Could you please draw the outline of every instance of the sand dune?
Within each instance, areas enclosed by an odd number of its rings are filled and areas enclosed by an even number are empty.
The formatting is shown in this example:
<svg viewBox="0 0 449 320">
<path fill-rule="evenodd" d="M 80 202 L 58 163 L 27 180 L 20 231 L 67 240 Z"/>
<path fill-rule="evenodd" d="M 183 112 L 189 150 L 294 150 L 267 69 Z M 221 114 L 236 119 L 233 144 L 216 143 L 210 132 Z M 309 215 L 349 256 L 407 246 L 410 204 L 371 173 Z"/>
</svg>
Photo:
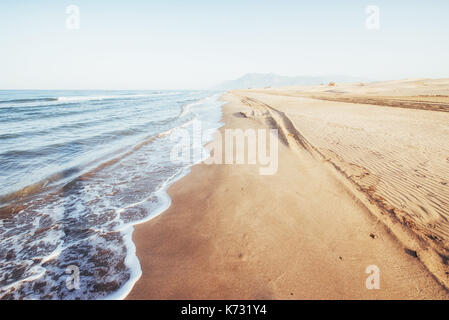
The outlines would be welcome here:
<svg viewBox="0 0 449 320">
<path fill-rule="evenodd" d="M 449 115 L 445 112 L 433 112 L 404 108 L 393 108 L 378 106 L 325 101 L 291 96 L 287 89 L 287 96 L 282 95 L 282 90 L 277 90 L 276 95 L 250 92 L 241 93 L 247 98 L 251 97 L 284 113 L 294 124 L 295 128 L 314 149 L 321 156 L 358 187 L 367 199 L 378 206 L 382 215 L 389 216 L 387 223 L 399 224 L 403 227 L 393 226 L 398 236 L 403 242 L 413 241 L 411 245 L 430 270 L 444 283 L 448 284 L 447 263 L 449 255 Z M 383 84 L 382 96 L 389 90 L 404 95 L 399 83 Z M 436 92 L 441 95 L 447 92 L 434 89 L 431 81 L 428 85 L 432 88 L 426 92 L 418 91 L 429 98 Z M 412 89 L 407 87 L 408 94 L 413 93 Z M 446 85 L 448 81 L 439 81 Z M 389 87 L 395 85 L 395 91 Z M 424 81 L 422 85 L 428 84 Z"/>
<path fill-rule="evenodd" d="M 388 82 L 367 83 L 339 84 L 331 87 L 327 85 L 296 87 L 287 87 L 275 89 L 254 90 L 262 93 L 279 94 L 284 96 L 307 97 L 322 100 L 385 106 L 449 112 L 449 79 L 417 79 L 419 80 L 386 81 Z"/>
<path fill-rule="evenodd" d="M 252 299 L 256 298 L 279 299 L 388 299 L 447 298 L 446 254 L 448 235 L 448 153 L 449 113 L 326 101 L 299 96 L 291 91 L 303 92 L 311 88 L 298 88 L 235 91 L 224 96 L 229 103 L 223 108 L 225 126 L 220 132 L 227 128 L 276 128 L 280 131 L 279 170 L 274 176 L 261 176 L 254 165 L 197 165 L 187 177 L 174 184 L 168 191 L 174 202 L 167 211 L 148 223 L 137 226 L 134 236 L 143 274 L 128 298 Z M 375 264 L 381 271 L 381 290 L 368 290 L 365 286 L 365 268 Z M 384 84 L 383 94 L 392 86 L 400 87 L 401 83 Z"/>
</svg>

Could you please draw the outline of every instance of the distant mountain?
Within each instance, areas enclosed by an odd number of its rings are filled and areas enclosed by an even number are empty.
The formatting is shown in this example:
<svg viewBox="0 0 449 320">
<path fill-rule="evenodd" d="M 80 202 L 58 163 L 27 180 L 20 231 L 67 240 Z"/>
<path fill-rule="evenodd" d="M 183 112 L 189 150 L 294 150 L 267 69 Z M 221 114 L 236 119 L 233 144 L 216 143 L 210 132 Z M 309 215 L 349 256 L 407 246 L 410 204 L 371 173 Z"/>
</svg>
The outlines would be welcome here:
<svg viewBox="0 0 449 320">
<path fill-rule="evenodd" d="M 212 89 L 221 90 L 243 89 L 252 88 L 277 87 L 283 86 L 304 85 L 317 85 L 322 83 L 337 82 L 353 82 L 368 81 L 370 80 L 348 76 L 298 76 L 296 77 L 282 76 L 272 73 L 265 74 L 259 73 L 249 73 L 237 79 L 225 82 L 212 88 Z"/>
</svg>

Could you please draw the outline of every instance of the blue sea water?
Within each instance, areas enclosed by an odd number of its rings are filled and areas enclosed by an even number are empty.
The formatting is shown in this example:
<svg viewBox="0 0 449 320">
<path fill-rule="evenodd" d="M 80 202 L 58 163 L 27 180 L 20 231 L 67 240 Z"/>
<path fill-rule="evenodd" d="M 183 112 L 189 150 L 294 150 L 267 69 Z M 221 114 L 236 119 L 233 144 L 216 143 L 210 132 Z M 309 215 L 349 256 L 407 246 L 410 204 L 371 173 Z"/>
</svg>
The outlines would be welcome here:
<svg viewBox="0 0 449 320">
<path fill-rule="evenodd" d="M 188 172 L 188 164 L 170 160 L 170 154 L 177 141 L 173 138 L 178 130 L 188 130 L 193 122 L 200 121 L 203 132 L 220 127 L 221 111 L 220 93 L 207 91 L 0 91 L 0 299 L 75 299 L 124 298 L 141 273 L 131 236 L 134 224 L 150 219 L 167 208 L 171 202 L 164 191 L 171 183 Z M 79 289 L 66 285 L 74 265 L 79 271 Z M 205 136 L 202 143 L 213 137 Z"/>
</svg>

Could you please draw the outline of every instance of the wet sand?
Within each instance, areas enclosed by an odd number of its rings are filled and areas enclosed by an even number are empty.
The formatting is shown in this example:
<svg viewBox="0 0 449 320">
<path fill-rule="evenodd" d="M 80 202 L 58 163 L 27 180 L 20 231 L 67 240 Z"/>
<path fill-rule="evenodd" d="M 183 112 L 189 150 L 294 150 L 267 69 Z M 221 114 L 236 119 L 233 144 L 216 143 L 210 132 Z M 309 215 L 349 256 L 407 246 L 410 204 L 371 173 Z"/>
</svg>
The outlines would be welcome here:
<svg viewBox="0 0 449 320">
<path fill-rule="evenodd" d="M 412 84 L 406 81 L 370 85 L 344 85 L 233 91 L 224 96 L 223 119 L 226 125 L 220 131 L 229 128 L 278 128 L 282 141 L 279 145 L 279 168 L 275 175 L 259 175 L 259 165 L 195 165 L 190 174 L 176 183 L 168 191 L 173 203 L 167 211 L 147 223 L 137 226 L 133 236 L 143 273 L 127 299 L 444 299 L 448 298 L 446 254 L 448 204 L 449 157 L 448 135 L 449 113 L 436 111 L 310 99 L 310 93 L 337 90 L 360 96 L 405 97 L 446 95 L 436 83 Z M 380 290 L 367 290 L 365 268 L 374 264 L 380 269 Z"/>
</svg>

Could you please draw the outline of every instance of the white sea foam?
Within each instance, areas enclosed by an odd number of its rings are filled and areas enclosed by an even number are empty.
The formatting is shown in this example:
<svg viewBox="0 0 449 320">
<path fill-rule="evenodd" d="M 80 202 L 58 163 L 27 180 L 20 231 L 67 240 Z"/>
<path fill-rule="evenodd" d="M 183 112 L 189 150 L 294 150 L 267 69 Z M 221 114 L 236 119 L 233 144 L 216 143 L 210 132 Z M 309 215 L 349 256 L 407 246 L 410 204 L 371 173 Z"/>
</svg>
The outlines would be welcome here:
<svg viewBox="0 0 449 320">
<path fill-rule="evenodd" d="M 192 113 L 188 120 L 160 133 L 156 140 L 142 144 L 117 162 L 113 162 L 100 170 L 96 170 L 74 181 L 52 194 L 47 195 L 44 201 L 32 202 L 29 207 L 7 219 L 0 222 L 0 298 L 59 299 L 121 299 L 127 296 L 142 273 L 132 238 L 134 225 L 145 222 L 164 212 L 171 205 L 171 200 L 166 192 L 167 188 L 190 171 L 190 166 L 175 164 L 166 161 L 171 148 L 170 135 L 179 128 L 190 126 L 194 120 L 204 120 L 207 125 L 204 129 L 210 129 L 219 127 L 221 104 L 213 99 L 205 99 L 193 105 L 188 113 Z M 69 265 L 76 265 L 82 270 L 81 289 L 77 291 L 69 290 L 65 287 L 65 268 Z M 17 278 L 17 269 L 24 270 L 23 275 Z"/>
<path fill-rule="evenodd" d="M 209 96 L 202 99 L 198 101 L 196 101 L 192 103 L 187 104 L 184 106 L 180 115 L 180 117 L 183 117 L 190 113 L 192 107 L 204 104 L 208 102 L 209 101 L 216 99 L 218 95 L 216 93 L 215 95 Z"/>
<path fill-rule="evenodd" d="M 205 160 L 209 157 L 207 150 L 201 145 L 203 158 L 190 165 L 185 166 L 165 181 L 163 184 L 155 193 L 160 201 L 160 206 L 149 215 L 143 219 L 132 223 L 132 225 L 126 225 L 122 231 L 125 233 L 124 237 L 126 240 L 128 250 L 127 251 L 127 265 L 131 271 L 131 279 L 119 290 L 109 295 L 106 299 L 124 299 L 131 291 L 135 284 L 141 276 L 142 272 L 138 258 L 136 254 L 136 247 L 132 240 L 133 226 L 146 222 L 158 216 L 168 209 L 171 204 L 171 200 L 166 191 L 170 185 L 187 175 L 190 171 L 190 167 L 199 163 Z M 205 98 L 198 102 L 189 105 L 189 107 L 203 104 L 209 100 L 215 100 L 219 98 L 219 93 L 210 97 Z M 138 202 L 127 206 L 128 208 L 148 202 L 148 198 Z M 213 135 L 205 136 L 204 142 L 206 143 L 213 140 Z M 217 129 L 223 124 L 217 121 L 213 127 L 207 129 Z M 181 127 L 185 127 L 193 123 L 194 119 L 182 125 Z M 165 134 L 171 134 L 175 128 Z M 123 211 L 125 208 L 119 210 Z"/>
</svg>

